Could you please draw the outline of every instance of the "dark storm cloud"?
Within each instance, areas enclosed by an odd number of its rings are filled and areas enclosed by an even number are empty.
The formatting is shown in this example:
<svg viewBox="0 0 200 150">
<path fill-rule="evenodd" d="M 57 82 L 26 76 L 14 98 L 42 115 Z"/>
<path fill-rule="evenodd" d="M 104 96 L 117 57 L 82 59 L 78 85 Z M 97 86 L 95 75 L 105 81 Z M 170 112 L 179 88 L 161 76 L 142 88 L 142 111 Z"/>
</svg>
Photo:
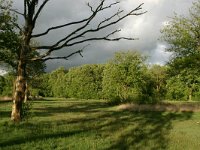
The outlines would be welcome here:
<svg viewBox="0 0 200 150">
<path fill-rule="evenodd" d="M 60 66 L 64 66 L 69 67 L 87 63 L 103 63 L 113 56 L 114 52 L 121 50 L 138 50 L 150 56 L 150 63 L 164 63 L 168 59 L 169 54 L 164 52 L 164 45 L 158 39 L 160 35 L 160 30 L 164 23 L 170 19 L 167 17 L 173 16 L 174 11 L 180 14 L 185 14 L 188 12 L 188 8 L 191 7 L 192 1 L 188 0 L 120 0 L 120 5 L 113 9 L 111 9 L 100 15 L 89 26 L 94 26 L 98 21 L 98 19 L 103 18 L 110 15 L 116 11 L 119 7 L 127 11 L 137 7 L 140 3 L 144 3 L 143 10 L 148 12 L 141 16 L 136 16 L 130 17 L 121 22 L 117 25 L 113 26 L 107 30 L 100 32 L 96 33 L 97 36 L 101 36 L 106 32 L 114 29 L 122 29 L 122 33 L 118 33 L 118 36 L 123 36 L 139 38 L 139 40 L 133 41 L 128 41 L 108 42 L 102 41 L 94 42 L 90 42 L 90 46 L 85 49 L 83 53 L 83 58 L 78 55 L 72 57 L 67 61 L 63 60 L 47 61 L 48 70 L 54 69 Z M 98 0 L 74 0 L 76 1 L 68 0 L 50 0 L 40 16 L 37 23 L 34 33 L 39 33 L 45 31 L 45 29 L 56 25 L 64 24 L 68 22 L 80 20 L 87 17 L 90 13 L 90 11 L 86 4 L 89 1 L 93 6 L 97 5 Z M 37 41 L 41 44 L 51 44 L 61 38 L 74 29 L 74 27 L 70 27 L 59 30 L 55 32 L 51 32 L 48 36 L 44 36 L 43 38 L 38 38 Z M 77 45 L 77 46 L 64 49 L 52 54 L 58 56 L 63 56 L 70 53 L 68 52 L 79 49 L 83 47 L 83 45 Z M 14 5 L 20 10 L 22 10 L 22 2 L 15 0 Z M 114 0 L 108 0 L 108 2 L 112 2 Z"/>
</svg>

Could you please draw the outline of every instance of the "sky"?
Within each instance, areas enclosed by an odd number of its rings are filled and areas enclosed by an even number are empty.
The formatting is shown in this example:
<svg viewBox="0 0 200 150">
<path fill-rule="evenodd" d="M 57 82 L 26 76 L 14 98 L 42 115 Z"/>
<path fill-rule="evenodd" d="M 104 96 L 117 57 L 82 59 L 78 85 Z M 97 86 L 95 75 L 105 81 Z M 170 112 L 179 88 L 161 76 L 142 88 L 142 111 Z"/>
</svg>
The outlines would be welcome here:
<svg viewBox="0 0 200 150">
<path fill-rule="evenodd" d="M 99 19 L 108 17 L 118 9 L 123 9 L 127 12 L 132 9 L 136 8 L 139 4 L 144 3 L 142 11 L 146 11 L 148 12 L 140 16 L 133 16 L 129 17 L 121 22 L 102 32 L 95 33 L 96 36 L 100 36 L 112 30 L 117 29 L 121 29 L 121 32 L 115 36 L 123 36 L 130 37 L 139 38 L 139 40 L 129 41 L 123 40 L 115 42 L 98 41 L 89 43 L 90 45 L 86 47 L 82 53 L 83 57 L 79 55 L 73 56 L 67 60 L 55 60 L 47 61 L 47 71 L 55 69 L 61 66 L 63 66 L 67 68 L 83 64 L 87 64 L 106 63 L 109 59 L 113 57 L 114 53 L 118 51 L 128 51 L 126 50 L 135 51 L 139 51 L 143 54 L 149 56 L 148 62 L 152 64 L 164 64 L 168 61 L 170 54 L 165 52 L 166 44 L 158 40 L 160 36 L 160 30 L 175 12 L 179 14 L 187 14 L 189 9 L 192 4 L 192 0 L 119 0 L 120 4 L 99 15 L 90 25 L 92 28 L 99 20 Z M 88 17 L 91 12 L 90 11 L 89 7 L 86 5 L 89 1 L 94 8 L 101 0 L 50 0 L 45 7 L 38 19 L 36 26 L 34 30 L 34 34 L 43 32 L 48 28 L 57 25 L 64 24 L 68 22 L 81 20 L 82 19 Z M 51 44 L 61 38 L 74 29 L 74 26 L 69 28 L 64 28 L 54 32 L 52 32 L 46 36 L 36 39 L 37 42 L 42 45 Z M 65 48 L 53 54 L 53 56 L 64 56 L 75 50 L 82 48 L 85 45 L 76 45 L 75 47 Z M 14 0 L 14 7 L 19 10 L 23 10 L 23 1 Z M 20 24 L 23 24 L 23 21 L 20 17 L 19 20 Z M 114 0 L 107 0 L 108 3 L 112 3 Z"/>
</svg>

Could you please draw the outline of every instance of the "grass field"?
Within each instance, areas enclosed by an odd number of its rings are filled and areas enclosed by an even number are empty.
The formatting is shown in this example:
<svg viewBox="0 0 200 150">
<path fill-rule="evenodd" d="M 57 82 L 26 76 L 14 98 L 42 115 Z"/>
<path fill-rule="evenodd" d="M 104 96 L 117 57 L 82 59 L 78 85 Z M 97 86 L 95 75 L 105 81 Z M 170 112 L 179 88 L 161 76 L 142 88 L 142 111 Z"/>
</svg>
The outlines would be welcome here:
<svg viewBox="0 0 200 150">
<path fill-rule="evenodd" d="M 155 150 L 163 149 L 180 150 L 200 150 L 200 112 L 156 112 L 146 111 L 142 112 L 134 111 L 124 111 L 117 109 L 117 107 L 107 105 L 105 101 L 88 100 L 56 99 L 49 99 L 47 100 L 38 100 L 33 102 L 32 117 L 29 121 L 18 124 L 14 124 L 10 122 L 11 102 L 0 102 L 0 150 L 11 150 L 9 149 L 17 150 L 23 149 L 24 150 L 44 150 L 55 149 L 64 150 L 68 149 L 73 150 L 105 150 L 120 149 L 124 150 L 128 149 L 133 150 L 137 149 L 142 150 L 154 149 Z"/>
</svg>

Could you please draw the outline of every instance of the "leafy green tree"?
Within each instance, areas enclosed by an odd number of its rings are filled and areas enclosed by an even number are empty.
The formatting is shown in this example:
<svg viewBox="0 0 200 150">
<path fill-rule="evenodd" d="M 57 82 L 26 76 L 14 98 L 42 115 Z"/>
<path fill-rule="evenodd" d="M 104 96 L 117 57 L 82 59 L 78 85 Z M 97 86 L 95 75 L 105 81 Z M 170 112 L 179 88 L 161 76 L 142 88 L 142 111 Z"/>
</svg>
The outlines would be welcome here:
<svg viewBox="0 0 200 150">
<path fill-rule="evenodd" d="M 160 99 L 163 98 L 164 98 L 166 92 L 166 88 L 165 85 L 166 87 L 167 71 L 167 66 L 154 65 L 148 70 L 150 71 L 150 75 L 153 81 L 152 80 L 153 84 L 150 86 L 153 86 L 156 97 Z"/>
<path fill-rule="evenodd" d="M 195 2 L 194 1 L 193 5 L 189 11 L 189 15 L 187 17 L 183 16 L 178 16 L 176 13 L 175 15 L 161 31 L 162 34 L 161 39 L 168 43 L 169 45 L 166 51 L 173 52 L 174 56 L 177 57 L 185 57 L 190 56 L 199 55 L 200 51 L 200 5 L 200 1 L 199 0 Z"/>
<path fill-rule="evenodd" d="M 130 16 L 136 16 L 144 14 L 146 12 L 141 11 L 143 3 L 137 7 L 132 9 L 128 13 L 120 9 L 116 9 L 116 11 L 111 14 L 108 14 L 107 18 L 98 19 L 94 26 L 90 26 L 92 21 L 96 20 L 97 16 L 101 14 L 114 7 L 120 3 L 120 1 L 114 2 L 108 2 L 108 4 L 106 0 L 100 0 L 98 4 L 93 7 L 90 3 L 87 3 L 90 12 L 89 16 L 78 21 L 74 21 L 70 22 L 60 25 L 48 28 L 47 30 L 41 33 L 37 34 L 33 34 L 37 23 L 38 18 L 42 12 L 45 6 L 50 0 L 45 0 L 41 1 L 35 0 L 24 0 L 22 12 L 17 11 L 17 10 L 5 5 L 1 0 L 0 10 L 12 11 L 19 15 L 24 19 L 22 28 L 17 25 L 19 24 L 14 24 L 16 28 L 15 29 L 19 31 L 20 43 L 20 47 L 15 54 L 18 55 L 17 60 L 17 75 L 13 100 L 11 119 L 16 122 L 20 122 L 21 118 L 22 107 L 22 103 L 25 97 L 27 74 L 27 63 L 31 61 L 45 61 L 55 59 L 67 59 L 71 56 L 75 54 L 81 54 L 83 49 L 76 49 L 71 53 L 67 52 L 65 56 L 52 56 L 53 52 L 65 48 L 66 50 L 70 49 L 75 45 L 84 44 L 91 41 L 97 40 L 116 41 L 124 39 L 127 40 L 135 40 L 134 38 L 122 37 L 114 37 L 112 36 L 121 31 L 119 29 L 107 30 L 108 32 L 103 36 L 99 36 L 94 34 L 108 28 L 120 22 L 126 18 Z M 49 45 L 41 45 L 35 46 L 30 42 L 35 38 L 45 36 L 51 31 L 71 26 L 76 24 L 76 28 L 70 32 L 66 33 L 66 36 Z M 39 56 L 32 56 L 32 52 L 37 50 L 38 51 L 43 51 L 43 53 L 39 53 Z"/>
<path fill-rule="evenodd" d="M 0 6 L 7 8 L 7 9 L 5 10 L 0 10 L 0 57 L 0 62 L 8 66 L 9 67 L 17 69 L 17 60 L 19 56 L 20 43 L 19 34 L 15 32 L 17 24 L 16 23 L 17 17 L 12 14 L 11 13 L 11 12 L 7 10 L 11 7 L 11 3 L 5 1 L 5 0 L 1 1 L 3 0 L 0 1 Z"/>
<path fill-rule="evenodd" d="M 0 10 L 0 59 L 0 63 L 7 68 L 9 72 L 12 72 L 13 76 L 17 76 L 18 64 L 18 60 L 20 56 L 21 42 L 20 33 L 16 32 L 19 27 L 17 24 L 17 16 L 12 13 L 8 10 L 10 9 L 12 5 L 12 1 L 7 1 L 3 0 L 1 1 L 0 2 L 0 6 L 4 8 Z M 27 64 L 26 75 L 28 84 L 26 82 L 26 86 L 25 95 L 24 101 L 27 101 L 30 87 L 27 85 L 31 86 L 34 82 L 34 78 L 38 75 L 44 72 L 46 65 L 41 61 L 36 62 L 28 61 Z M 30 57 L 35 57 L 39 55 L 38 51 L 33 51 L 30 53 Z M 13 90 L 9 91 L 13 93 Z"/>
<path fill-rule="evenodd" d="M 67 71 L 62 67 L 58 68 L 57 70 L 53 71 L 49 74 L 49 81 L 48 79 L 49 86 L 51 90 L 51 96 L 58 97 L 69 97 L 67 96 L 67 92 L 66 75 Z"/>
<path fill-rule="evenodd" d="M 147 68 L 144 62 L 146 58 L 142 56 L 138 53 L 129 51 L 130 52 L 120 52 L 116 53 L 113 59 L 112 59 L 106 64 L 103 75 L 103 93 L 105 97 L 106 98 L 111 100 L 111 102 L 115 102 L 117 103 L 137 100 L 144 101 L 146 100 L 143 98 L 147 98 L 146 93 L 147 95 L 147 84 L 148 80 L 147 80 L 145 72 L 147 72 Z"/>
<path fill-rule="evenodd" d="M 87 99 L 97 99 L 101 98 L 102 94 L 102 75 L 104 67 L 103 65 L 95 65 L 89 64 L 91 65 L 82 65 L 84 66 L 77 67 L 70 69 L 67 75 L 67 86 L 68 86 L 66 91 L 68 92 L 68 96 L 71 97 Z"/>
<path fill-rule="evenodd" d="M 4 75 L 3 78 L 3 83 L 1 95 L 4 96 L 12 96 L 13 88 L 14 78 L 13 74 L 7 73 L 9 74 Z"/>
<path fill-rule="evenodd" d="M 183 100 L 187 100 L 191 101 L 194 100 L 198 100 L 200 97 L 199 93 L 200 91 L 200 79 L 199 72 L 196 70 L 190 69 L 186 68 L 188 69 L 182 69 L 178 74 L 171 77 L 167 80 L 167 97 L 168 99 Z"/>
<path fill-rule="evenodd" d="M 170 20 L 168 25 L 167 25 L 161 30 L 162 34 L 161 39 L 168 43 L 167 51 L 172 52 L 174 57 L 172 59 L 169 63 L 170 68 L 169 73 L 170 77 L 167 84 L 168 88 L 168 96 L 170 95 L 171 98 L 179 99 L 192 100 L 192 97 L 198 93 L 198 88 L 199 80 L 200 74 L 199 76 L 200 68 L 199 70 L 200 62 L 200 2 L 199 0 L 195 2 L 194 1 L 193 5 L 189 11 L 189 16 L 178 16 L 177 14 Z"/>
<path fill-rule="evenodd" d="M 52 97 L 53 95 L 52 86 L 54 86 L 50 84 L 49 81 L 50 77 L 50 73 L 45 73 L 36 78 L 34 83 L 33 88 L 34 89 L 30 90 L 35 92 L 30 94 L 32 95 L 35 96 L 49 97 Z"/>
</svg>

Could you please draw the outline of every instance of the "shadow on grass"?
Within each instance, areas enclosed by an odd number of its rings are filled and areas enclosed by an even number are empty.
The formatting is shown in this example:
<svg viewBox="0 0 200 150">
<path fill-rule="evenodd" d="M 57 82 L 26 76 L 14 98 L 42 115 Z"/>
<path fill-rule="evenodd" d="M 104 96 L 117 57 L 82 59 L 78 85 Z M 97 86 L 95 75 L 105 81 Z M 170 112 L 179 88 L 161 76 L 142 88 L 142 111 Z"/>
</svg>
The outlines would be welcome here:
<svg viewBox="0 0 200 150">
<path fill-rule="evenodd" d="M 42 140 L 52 139 L 59 138 L 64 138 L 69 137 L 73 135 L 82 133 L 84 131 L 82 130 L 69 131 L 65 132 L 65 131 L 52 134 L 53 133 L 45 134 L 35 134 L 40 130 L 34 132 L 37 132 L 35 133 L 32 133 L 31 137 L 30 135 L 29 135 L 25 137 L 21 138 L 15 138 L 11 140 L 3 142 L 0 142 L 0 148 L 3 147 L 1 148 L 8 146 L 14 145 L 18 145 L 29 142 L 36 142 Z"/>
<path fill-rule="evenodd" d="M 71 136 L 75 136 L 79 137 L 79 133 L 86 138 L 89 136 L 97 137 L 106 141 L 109 140 L 109 142 L 104 145 L 104 149 L 108 150 L 119 149 L 124 149 L 122 150 L 131 149 L 168 149 L 169 141 L 171 139 L 168 139 L 170 131 L 173 127 L 173 121 L 181 121 L 191 119 L 193 112 L 172 112 L 174 113 L 166 112 L 144 112 L 122 111 L 112 111 L 108 109 L 109 107 L 106 103 L 98 102 L 88 103 L 90 102 L 80 102 L 78 103 L 62 104 L 62 106 L 50 106 L 36 109 L 37 113 L 35 112 L 38 117 L 52 115 L 56 113 L 62 113 L 67 115 L 65 116 L 73 115 L 77 117 L 71 118 L 61 119 L 57 118 L 57 120 L 45 121 L 41 121 L 37 123 L 32 123 L 16 125 L 11 125 L 4 128 L 12 132 L 13 129 L 20 131 L 22 129 L 27 133 L 19 138 L 14 137 L 0 142 L 0 147 L 4 147 L 12 145 L 17 145 L 29 142 L 36 142 L 45 139 L 53 140 L 56 138 L 70 138 Z M 76 116 L 76 112 L 85 114 L 82 116 Z"/>
<path fill-rule="evenodd" d="M 142 112 L 138 113 L 135 113 L 131 115 L 125 119 L 122 119 L 118 118 L 116 124 L 109 125 L 113 128 L 114 127 L 119 130 L 124 130 L 121 134 L 107 149 L 111 150 L 114 149 L 124 149 L 122 150 L 129 149 L 156 149 L 154 150 L 161 149 L 168 149 L 168 144 L 169 142 L 168 135 L 173 127 L 172 125 L 172 121 L 177 120 L 181 121 L 182 120 L 186 120 L 190 118 L 191 118 L 192 114 L 191 112 L 183 113 L 182 114 L 170 113 L 167 114 L 163 112 Z M 134 125 L 127 127 L 128 123 L 130 126 L 131 122 Z M 119 127 L 121 123 L 122 128 L 117 128 Z"/>
<path fill-rule="evenodd" d="M 8 101 L 4 100 L 5 101 L 0 101 L 0 120 L 5 118 L 9 118 L 11 115 L 11 109 L 12 101 Z"/>
<path fill-rule="evenodd" d="M 39 117 L 53 115 L 56 113 L 56 114 L 61 113 L 90 113 L 99 112 L 103 111 L 103 108 L 107 108 L 111 107 L 106 104 L 108 103 L 96 102 L 92 103 L 86 102 L 72 102 L 74 103 L 70 103 L 65 106 L 67 104 L 62 104 L 58 106 L 53 106 L 55 105 L 43 107 L 37 108 L 35 108 L 36 112 L 34 112 L 35 116 L 41 116 Z"/>
<path fill-rule="evenodd" d="M 0 100 L 0 104 L 11 103 L 13 101 L 11 100 Z"/>
<path fill-rule="evenodd" d="M 11 116 L 11 112 L 9 111 L 0 111 L 0 117 L 1 119 L 10 117 Z"/>
</svg>

